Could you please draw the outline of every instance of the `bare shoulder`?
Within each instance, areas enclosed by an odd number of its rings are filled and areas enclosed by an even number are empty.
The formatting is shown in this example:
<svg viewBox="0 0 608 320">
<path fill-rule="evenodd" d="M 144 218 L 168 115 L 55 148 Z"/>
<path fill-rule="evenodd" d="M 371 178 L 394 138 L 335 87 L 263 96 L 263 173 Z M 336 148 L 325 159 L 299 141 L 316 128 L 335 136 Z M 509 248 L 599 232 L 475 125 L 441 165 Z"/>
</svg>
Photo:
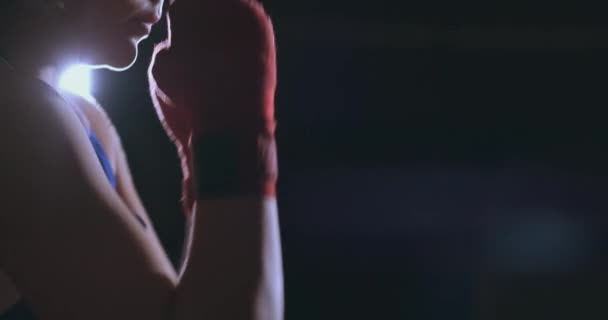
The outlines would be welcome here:
<svg viewBox="0 0 608 320">
<path fill-rule="evenodd" d="M 36 212 L 44 208 L 43 204 L 49 200 L 43 196 L 54 197 L 61 189 L 69 190 L 65 183 L 69 183 L 74 174 L 85 174 L 87 165 L 80 160 L 87 151 L 82 141 L 84 130 L 77 117 L 69 110 L 66 101 L 39 80 L 19 77 L 9 72 L 0 72 L 0 84 L 0 143 L 3 147 L 3 151 L 0 155 L 0 190 L 2 190 L 2 201 L 0 201 L 0 253 L 4 253 L 6 244 L 11 243 L 15 224 L 33 218 Z M 69 162 L 73 168 L 66 167 Z M 6 261 L 0 261 L 1 266 Z"/>
<path fill-rule="evenodd" d="M 46 84 L 39 80 L 26 78 L 17 76 L 13 73 L 0 70 L 0 82 L 2 85 L 0 88 L 0 104 L 2 107 L 0 110 L 3 116 L 9 116 L 9 118 L 2 118 L 2 122 L 11 122 L 18 119 L 15 117 L 28 116 L 38 116 L 40 112 L 48 113 L 52 113 L 66 108 L 66 102 Z"/>
<path fill-rule="evenodd" d="M 73 109 L 63 98 L 42 83 L 0 79 L 3 85 L 0 89 L 0 142 L 4 149 L 0 156 L 0 190 L 0 265 L 41 318 L 52 319 L 160 319 L 166 311 L 167 303 L 176 283 L 175 271 L 155 235 L 144 229 L 108 182 L 85 130 Z"/>
<path fill-rule="evenodd" d="M 3 146 L 9 145 L 13 148 L 31 147 L 24 142 L 31 143 L 39 139 L 43 139 L 63 134 L 83 133 L 84 129 L 77 117 L 64 99 L 51 88 L 39 80 L 18 78 L 10 74 L 1 75 L 2 85 L 0 89 L 0 120 L 2 124 L 0 128 L 0 140 Z M 61 141 L 53 141 L 59 143 Z M 5 158 L 3 161 L 9 160 Z"/>
<path fill-rule="evenodd" d="M 61 171 L 54 170 L 69 169 L 61 167 L 61 163 L 78 163 L 88 151 L 84 142 L 86 138 L 84 128 L 80 121 L 64 99 L 41 81 L 34 79 L 25 79 L 6 72 L 0 75 L 0 123 L 0 143 L 5 151 L 0 156 L 0 175 L 4 177 L 0 183 L 5 198 L 0 205 L 0 221 L 7 210 L 1 206 L 11 205 L 12 200 L 25 200 L 14 197 L 22 195 L 17 193 L 20 187 L 27 188 L 33 191 L 40 187 L 39 181 L 48 181 L 51 175 Z M 80 165 L 80 169 L 85 169 L 86 165 Z"/>
</svg>

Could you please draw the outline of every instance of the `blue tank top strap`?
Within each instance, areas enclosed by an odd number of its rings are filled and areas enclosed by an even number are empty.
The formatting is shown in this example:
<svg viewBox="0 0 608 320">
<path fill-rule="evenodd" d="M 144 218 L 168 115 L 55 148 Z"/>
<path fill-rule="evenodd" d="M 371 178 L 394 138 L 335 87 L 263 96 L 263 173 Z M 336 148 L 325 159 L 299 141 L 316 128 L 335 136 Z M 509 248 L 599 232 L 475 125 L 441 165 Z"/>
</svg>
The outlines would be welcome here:
<svg viewBox="0 0 608 320">
<path fill-rule="evenodd" d="M 111 166 L 110 161 L 93 130 L 89 129 L 88 132 L 89 138 L 96 153 L 99 161 L 112 187 L 116 188 L 116 178 L 114 174 Z"/>
<path fill-rule="evenodd" d="M 109 159 L 98 139 L 92 129 L 88 129 L 89 138 L 96 153 L 99 161 L 105 173 L 108 180 L 114 189 L 118 188 L 117 187 L 116 177 L 113 172 Z M 133 213 L 134 216 L 143 227 L 146 228 L 147 224 L 143 218 L 140 215 Z"/>
</svg>

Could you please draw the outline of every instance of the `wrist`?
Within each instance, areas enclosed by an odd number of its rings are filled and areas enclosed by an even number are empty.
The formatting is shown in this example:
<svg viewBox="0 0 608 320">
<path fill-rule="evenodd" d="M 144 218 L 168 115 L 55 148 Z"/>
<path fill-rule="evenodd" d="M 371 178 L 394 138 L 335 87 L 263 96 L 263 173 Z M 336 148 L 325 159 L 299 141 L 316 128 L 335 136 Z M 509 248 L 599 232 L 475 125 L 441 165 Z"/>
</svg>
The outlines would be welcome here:
<svg viewBox="0 0 608 320">
<path fill-rule="evenodd" d="M 191 174 L 193 190 L 195 199 L 204 199 L 235 196 L 260 195 L 275 197 L 276 193 L 276 183 L 278 176 L 278 172 L 276 144 L 273 134 L 255 133 L 249 133 L 234 131 L 219 131 L 194 137 L 190 140 L 191 152 Z"/>
</svg>

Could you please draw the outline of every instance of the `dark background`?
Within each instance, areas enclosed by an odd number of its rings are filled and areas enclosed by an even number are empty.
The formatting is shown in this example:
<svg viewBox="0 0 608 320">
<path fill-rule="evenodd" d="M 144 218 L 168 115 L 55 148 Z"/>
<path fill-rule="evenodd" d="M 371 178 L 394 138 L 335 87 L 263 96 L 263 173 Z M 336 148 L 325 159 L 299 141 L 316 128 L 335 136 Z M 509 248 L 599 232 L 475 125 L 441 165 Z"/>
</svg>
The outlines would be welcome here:
<svg viewBox="0 0 608 320">
<path fill-rule="evenodd" d="M 378 0 L 363 2 L 340 0 L 277 1 L 264 1 L 275 23 L 279 61 L 279 86 L 277 94 L 278 141 L 280 166 L 279 201 L 284 257 L 288 319 L 607 319 L 603 299 L 608 283 L 605 270 L 607 190 L 606 169 L 606 93 L 608 28 L 603 8 L 579 1 L 398 1 Z M 179 258 L 184 225 L 179 205 L 180 173 L 175 153 L 156 118 L 147 91 L 145 73 L 153 43 L 163 37 L 162 25 L 142 47 L 140 60 L 132 69 L 121 73 L 100 71 L 95 74 L 95 95 L 106 108 L 122 136 L 137 186 L 165 246 L 175 261 Z"/>
</svg>

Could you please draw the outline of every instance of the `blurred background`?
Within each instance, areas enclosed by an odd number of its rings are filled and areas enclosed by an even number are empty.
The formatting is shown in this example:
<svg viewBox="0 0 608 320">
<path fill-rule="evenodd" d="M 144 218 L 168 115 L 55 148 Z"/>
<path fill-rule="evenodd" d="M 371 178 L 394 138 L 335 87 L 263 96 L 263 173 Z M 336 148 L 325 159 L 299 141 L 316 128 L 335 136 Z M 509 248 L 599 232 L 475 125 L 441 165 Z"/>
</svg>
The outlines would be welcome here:
<svg viewBox="0 0 608 320">
<path fill-rule="evenodd" d="M 277 94 L 278 142 L 280 167 L 279 202 L 285 264 L 287 319 L 608 319 L 604 296 L 608 290 L 606 219 L 608 192 L 605 111 L 608 101 L 605 88 L 608 71 L 608 27 L 603 9 L 584 2 L 534 1 L 366 1 L 328 0 L 286 1 L 263 1 L 275 24 L 279 59 L 279 86 Z M 157 120 L 147 90 L 146 70 L 153 45 L 165 36 L 162 24 L 142 46 L 141 57 L 133 69 L 120 73 L 101 71 L 94 73 L 94 95 L 104 105 L 122 137 L 137 186 L 171 258 L 178 262 L 183 236 L 183 217 L 179 203 L 180 171 L 176 153 Z"/>
</svg>

